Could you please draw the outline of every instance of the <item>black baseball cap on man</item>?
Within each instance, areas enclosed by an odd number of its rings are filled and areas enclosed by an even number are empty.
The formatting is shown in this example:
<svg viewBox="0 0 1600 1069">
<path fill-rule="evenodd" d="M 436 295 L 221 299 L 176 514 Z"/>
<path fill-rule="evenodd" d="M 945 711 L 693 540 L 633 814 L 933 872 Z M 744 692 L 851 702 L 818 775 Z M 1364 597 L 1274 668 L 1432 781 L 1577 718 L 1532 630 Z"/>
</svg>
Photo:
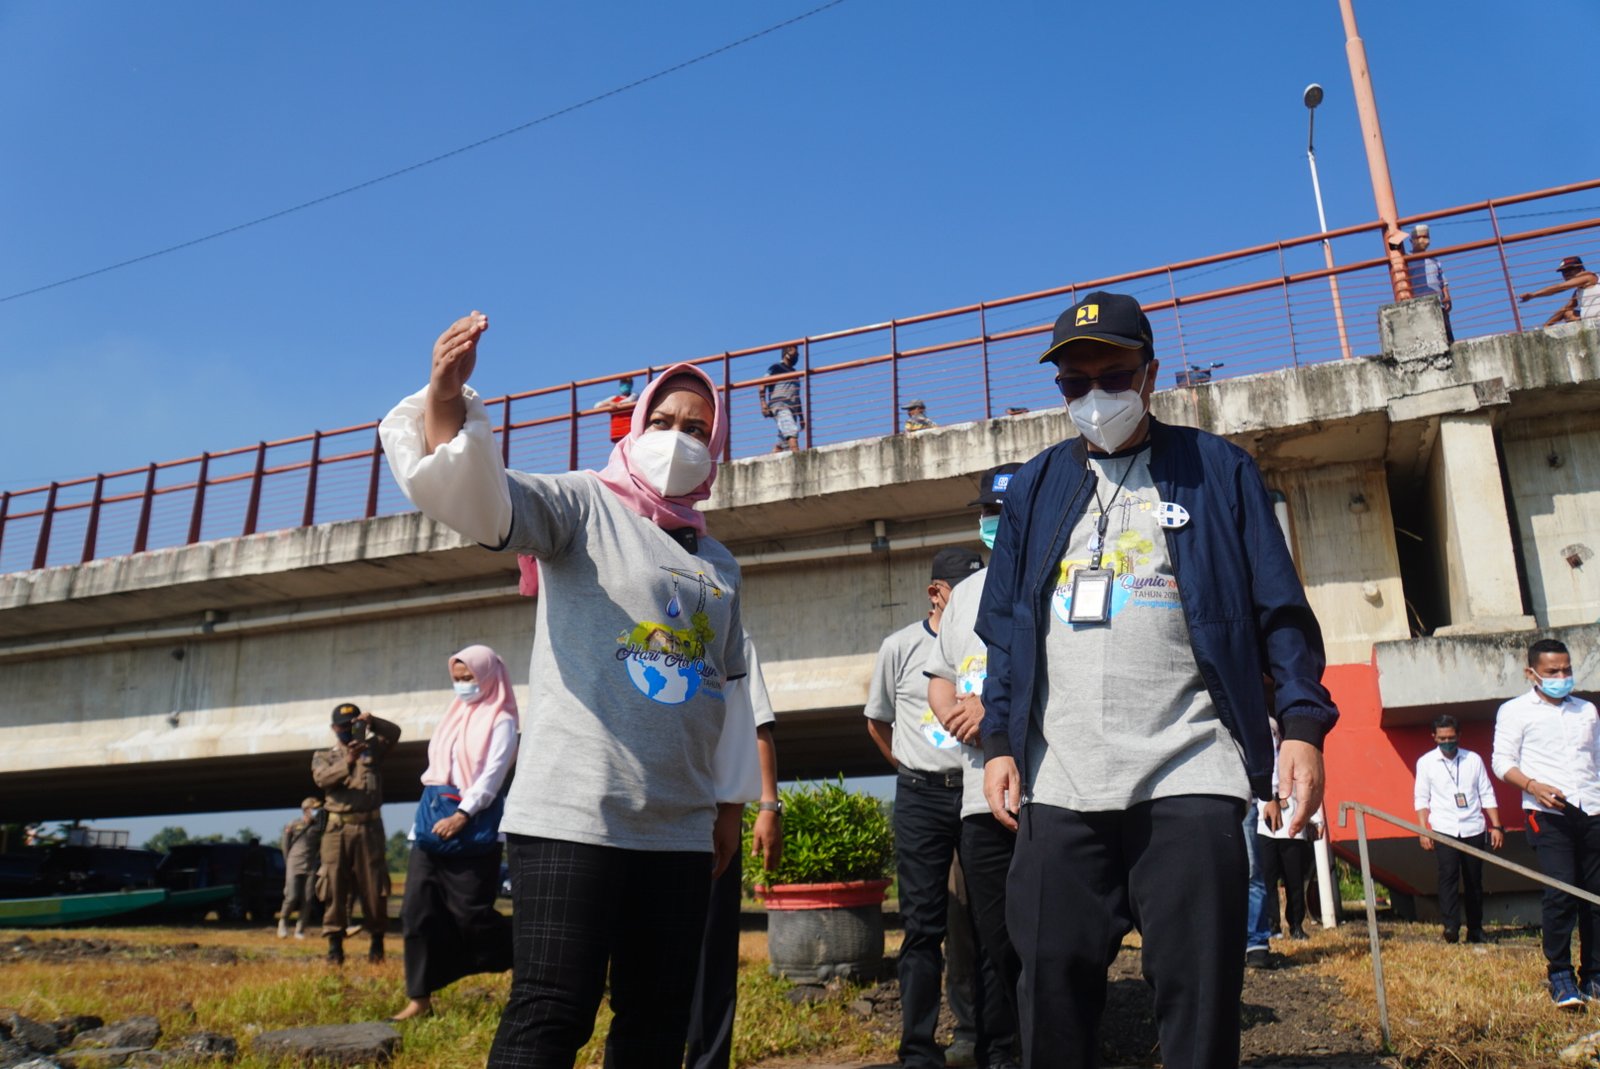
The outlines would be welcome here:
<svg viewBox="0 0 1600 1069">
<path fill-rule="evenodd" d="M 346 726 L 360 717 L 361 711 L 355 703 L 345 702 L 336 706 L 333 711 L 331 722 L 334 727 Z"/>
<path fill-rule="evenodd" d="M 1020 463 L 1008 463 L 999 465 L 985 472 L 980 481 L 980 489 L 978 497 L 968 503 L 970 507 L 989 505 L 994 506 L 1002 504 L 1012 476 L 1023 467 Z"/>
<path fill-rule="evenodd" d="M 1051 344 L 1039 359 L 1040 364 L 1056 362 L 1064 345 L 1081 340 L 1096 340 L 1127 349 L 1143 349 L 1153 357 L 1153 333 L 1149 322 L 1136 299 L 1131 296 L 1095 290 L 1062 314 L 1056 321 Z"/>
<path fill-rule="evenodd" d="M 931 572 L 931 580 L 948 582 L 952 587 L 983 568 L 983 562 L 980 555 L 969 549 L 958 547 L 947 547 L 938 551 L 933 560 Z"/>
</svg>

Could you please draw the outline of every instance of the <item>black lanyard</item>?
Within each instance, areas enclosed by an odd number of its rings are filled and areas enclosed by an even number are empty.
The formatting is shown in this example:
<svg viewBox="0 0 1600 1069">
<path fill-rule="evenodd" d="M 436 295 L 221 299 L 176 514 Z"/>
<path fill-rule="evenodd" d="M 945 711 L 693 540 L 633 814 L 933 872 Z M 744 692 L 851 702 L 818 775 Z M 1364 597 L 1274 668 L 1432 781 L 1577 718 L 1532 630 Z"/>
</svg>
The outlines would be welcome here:
<svg viewBox="0 0 1600 1069">
<path fill-rule="evenodd" d="M 1090 565 L 1091 570 L 1101 569 L 1103 551 L 1109 522 L 1109 510 L 1115 503 L 1132 469 L 1136 464 L 1138 459 L 1135 455 L 1128 458 L 1129 462 L 1109 501 L 1102 505 L 1098 487 L 1099 480 L 1097 476 L 1094 490 L 1096 503 L 1100 510 L 1092 559 Z"/>
</svg>

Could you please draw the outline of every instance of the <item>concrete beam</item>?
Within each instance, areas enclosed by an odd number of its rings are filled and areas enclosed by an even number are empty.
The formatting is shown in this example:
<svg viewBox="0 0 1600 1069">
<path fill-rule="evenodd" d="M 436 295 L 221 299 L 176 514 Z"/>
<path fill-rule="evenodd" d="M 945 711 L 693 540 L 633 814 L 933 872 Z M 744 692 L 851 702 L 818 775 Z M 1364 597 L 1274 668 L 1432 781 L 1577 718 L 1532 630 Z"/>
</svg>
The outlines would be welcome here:
<svg viewBox="0 0 1600 1069">
<path fill-rule="evenodd" d="M 1384 727 L 1424 724 L 1439 712 L 1467 711 L 1470 719 L 1490 719 L 1499 704 L 1529 688 L 1524 675 L 1527 647 L 1538 638 L 1551 637 L 1564 642 L 1572 653 L 1577 692 L 1592 694 L 1600 690 L 1600 623 L 1578 626 L 1488 634 L 1438 636 L 1379 642 L 1374 647 L 1374 663 L 1378 669 Z"/>
</svg>

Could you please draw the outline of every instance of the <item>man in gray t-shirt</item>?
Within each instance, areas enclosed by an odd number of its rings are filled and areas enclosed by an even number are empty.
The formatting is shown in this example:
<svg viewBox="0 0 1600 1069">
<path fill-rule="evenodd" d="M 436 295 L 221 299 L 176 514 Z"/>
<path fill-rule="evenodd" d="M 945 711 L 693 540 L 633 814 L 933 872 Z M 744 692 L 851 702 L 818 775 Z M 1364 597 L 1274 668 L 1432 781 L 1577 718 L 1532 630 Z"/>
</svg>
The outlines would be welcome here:
<svg viewBox="0 0 1600 1069">
<path fill-rule="evenodd" d="M 997 821 L 1018 831 L 1007 887 L 1007 927 L 1022 964 L 1017 998 L 1025 1064 L 1098 1065 L 1100 1012 L 1106 1001 L 1106 972 L 1125 934 L 1140 931 L 1142 971 L 1154 990 L 1161 1059 L 1167 1069 L 1203 1069 L 1238 1065 L 1247 891 L 1243 815 L 1250 792 L 1268 797 L 1272 722 L 1282 727 L 1282 793 L 1295 795 L 1303 815 L 1320 806 L 1323 773 L 1320 745 L 1338 714 L 1320 680 L 1324 666 L 1321 637 L 1256 465 L 1244 451 L 1214 434 L 1159 423 L 1147 408 L 1159 371 L 1149 321 L 1131 296 L 1092 291 L 1059 318 L 1042 363 L 1051 364 L 1078 438 L 1053 446 L 1023 466 L 1009 487 L 976 624 L 987 650 L 984 708 L 985 796 Z M 1263 675 L 1277 681 L 1269 704 Z"/>
<path fill-rule="evenodd" d="M 945 1065 L 944 1053 L 933 1040 L 940 1003 L 943 943 L 946 935 L 949 904 L 948 879 L 959 841 L 963 775 L 961 743 L 935 718 L 928 705 L 924 667 L 953 587 L 982 568 L 982 559 L 972 550 L 949 547 L 935 555 L 928 592 L 931 608 L 926 618 L 889 635 L 880 648 L 865 709 L 870 735 L 897 773 L 894 821 L 899 895 L 905 935 L 898 963 L 903 1025 L 898 1060 L 907 1069 L 936 1069 Z"/>
</svg>

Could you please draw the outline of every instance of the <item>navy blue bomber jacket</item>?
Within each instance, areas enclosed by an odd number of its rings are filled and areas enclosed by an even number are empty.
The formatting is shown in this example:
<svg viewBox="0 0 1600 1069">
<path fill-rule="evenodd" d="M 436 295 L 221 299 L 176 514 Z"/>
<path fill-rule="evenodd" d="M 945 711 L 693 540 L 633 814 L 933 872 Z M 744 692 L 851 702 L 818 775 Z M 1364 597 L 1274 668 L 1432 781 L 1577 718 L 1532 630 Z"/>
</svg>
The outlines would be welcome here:
<svg viewBox="0 0 1600 1069">
<path fill-rule="evenodd" d="M 1191 428 L 1164 425 L 1151 417 L 1149 467 L 1163 501 L 1181 505 L 1191 518 L 1184 527 L 1163 529 L 1196 663 L 1220 719 L 1240 745 L 1251 788 L 1259 798 L 1269 799 L 1274 755 L 1267 716 L 1278 716 L 1283 738 L 1320 744 L 1339 714 L 1321 681 L 1325 660 L 1320 629 L 1308 603 L 1258 468 L 1246 452 L 1217 435 Z M 1071 438 L 1037 455 L 1014 476 L 1006 494 L 976 626 L 989 651 L 981 735 L 985 758 L 1013 755 L 1024 778 L 1029 724 L 1051 616 L 1049 601 L 1071 532 L 1093 498 L 1094 482 L 1082 438 Z M 1275 680 L 1275 709 L 1268 710 L 1264 672 Z"/>
</svg>

